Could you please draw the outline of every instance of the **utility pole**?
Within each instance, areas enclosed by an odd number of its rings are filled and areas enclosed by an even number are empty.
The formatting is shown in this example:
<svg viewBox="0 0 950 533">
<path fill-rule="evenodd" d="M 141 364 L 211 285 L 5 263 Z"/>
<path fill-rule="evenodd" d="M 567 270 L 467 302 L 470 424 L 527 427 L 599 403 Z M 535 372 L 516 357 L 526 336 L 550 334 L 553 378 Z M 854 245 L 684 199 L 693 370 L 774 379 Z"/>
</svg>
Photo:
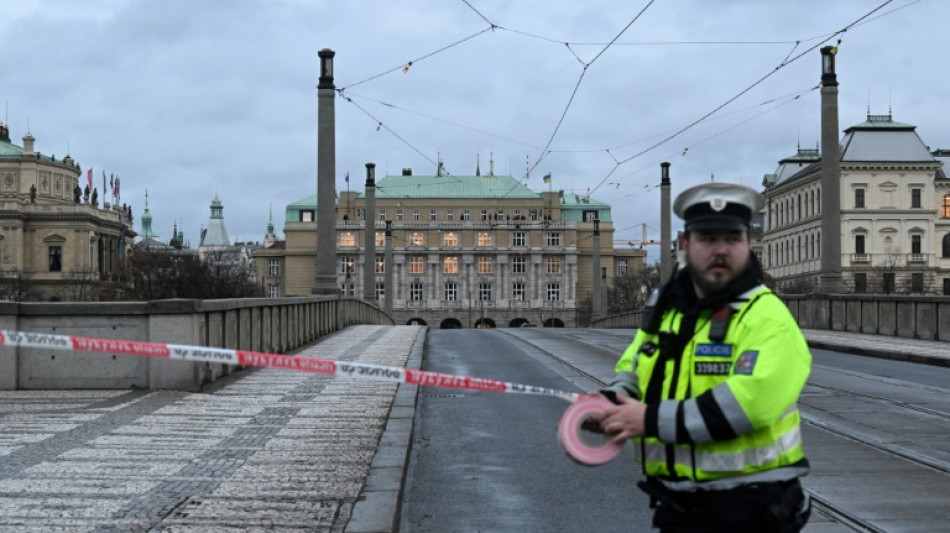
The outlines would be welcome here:
<svg viewBox="0 0 950 533">
<path fill-rule="evenodd" d="M 601 263 L 601 255 L 600 220 L 596 218 L 593 222 L 594 226 L 593 235 L 593 258 L 592 262 L 593 278 L 592 301 L 592 320 L 600 318 L 604 315 L 602 288 Z"/>
<path fill-rule="evenodd" d="M 370 302 L 376 300 L 375 285 L 376 274 L 375 209 L 375 163 L 366 163 L 365 201 L 364 206 L 364 227 L 365 231 L 364 242 L 364 252 L 363 299 Z"/>
<path fill-rule="evenodd" d="M 835 47 L 827 46 L 821 49 L 822 70 L 821 85 L 821 192 L 820 272 L 818 289 L 822 294 L 841 293 L 843 287 L 841 261 L 841 199 L 840 176 L 840 149 L 838 135 L 838 85 L 835 69 Z"/>
<path fill-rule="evenodd" d="M 329 49 L 323 49 L 318 52 L 320 60 L 320 75 L 318 87 L 317 175 L 317 244 L 315 285 L 311 293 L 318 294 L 339 294 L 335 269 L 337 244 L 336 240 L 335 181 L 335 90 L 333 72 L 333 59 L 335 52 Z"/>
<path fill-rule="evenodd" d="M 395 297 L 395 288 L 393 284 L 394 267 L 393 262 L 392 220 L 385 220 L 386 227 L 385 232 L 385 247 L 384 266 L 385 272 L 384 276 L 385 300 L 385 306 L 384 310 L 388 316 L 392 316 L 393 308 L 393 301 Z"/>
<path fill-rule="evenodd" d="M 672 264 L 673 260 L 672 256 L 671 231 L 671 203 L 670 192 L 671 184 L 669 174 L 670 162 L 661 162 L 661 242 L 660 269 L 661 283 L 665 283 L 672 275 Z"/>
</svg>

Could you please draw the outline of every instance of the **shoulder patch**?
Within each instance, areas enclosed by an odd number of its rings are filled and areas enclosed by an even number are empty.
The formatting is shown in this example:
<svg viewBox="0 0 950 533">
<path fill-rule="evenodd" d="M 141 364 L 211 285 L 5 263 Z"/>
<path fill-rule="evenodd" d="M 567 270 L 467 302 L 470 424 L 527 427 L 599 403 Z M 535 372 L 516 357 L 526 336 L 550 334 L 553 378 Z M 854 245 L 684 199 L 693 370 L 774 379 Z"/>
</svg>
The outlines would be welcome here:
<svg viewBox="0 0 950 533">
<path fill-rule="evenodd" d="M 751 350 L 743 353 L 736 359 L 734 367 L 734 374 L 743 374 L 750 375 L 753 373 L 757 360 L 758 351 Z"/>
</svg>

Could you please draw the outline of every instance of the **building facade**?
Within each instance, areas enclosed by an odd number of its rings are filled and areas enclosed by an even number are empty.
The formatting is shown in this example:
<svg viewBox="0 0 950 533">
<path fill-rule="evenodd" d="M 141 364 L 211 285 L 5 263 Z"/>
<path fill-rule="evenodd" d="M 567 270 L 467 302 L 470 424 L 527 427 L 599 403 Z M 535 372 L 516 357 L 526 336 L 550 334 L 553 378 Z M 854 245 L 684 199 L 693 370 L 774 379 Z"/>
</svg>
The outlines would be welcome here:
<svg viewBox="0 0 950 533">
<path fill-rule="evenodd" d="M 593 299 L 594 220 L 600 220 L 601 268 L 606 282 L 642 265 L 646 252 L 632 249 L 614 250 L 610 206 L 589 198 L 559 191 L 534 192 L 514 177 L 491 174 L 483 176 L 415 175 L 407 168 L 401 175 L 385 177 L 375 183 L 375 213 L 365 213 L 365 192 L 343 191 L 338 197 L 336 211 L 337 279 L 343 295 L 360 297 L 363 293 L 366 238 L 374 239 L 375 252 L 371 267 L 375 271 L 373 292 L 380 306 L 390 297 L 395 322 L 428 324 L 433 327 L 514 327 L 526 322 L 554 326 L 576 326 L 580 309 Z M 258 281 L 269 296 L 310 295 L 316 275 L 316 196 L 312 196 L 286 206 L 285 240 L 256 251 Z M 388 292 L 385 283 L 386 221 L 391 221 L 393 260 L 393 287 Z M 366 236 L 365 216 L 374 219 L 374 234 Z"/>
<path fill-rule="evenodd" d="M 82 170 L 69 154 L 61 159 L 35 151 L 35 138 L 27 132 L 21 146 L 11 143 L 8 125 L 0 124 L 0 289 L 3 299 L 80 301 L 99 298 L 99 293 L 113 278 L 135 235 L 128 209 L 98 201 L 98 190 L 80 189 Z"/>
<path fill-rule="evenodd" d="M 914 126 L 893 121 L 892 115 L 869 115 L 866 121 L 846 129 L 841 142 L 841 254 L 842 276 L 847 290 L 857 293 L 950 294 L 950 183 L 942 166 L 950 154 L 942 151 L 931 152 L 917 134 Z M 787 292 L 812 292 L 817 290 L 820 267 L 821 231 L 821 165 L 818 150 L 799 150 L 797 155 L 781 160 L 775 173 L 764 175 L 765 197 L 763 251 L 765 270 L 774 277 L 778 287 Z"/>
</svg>

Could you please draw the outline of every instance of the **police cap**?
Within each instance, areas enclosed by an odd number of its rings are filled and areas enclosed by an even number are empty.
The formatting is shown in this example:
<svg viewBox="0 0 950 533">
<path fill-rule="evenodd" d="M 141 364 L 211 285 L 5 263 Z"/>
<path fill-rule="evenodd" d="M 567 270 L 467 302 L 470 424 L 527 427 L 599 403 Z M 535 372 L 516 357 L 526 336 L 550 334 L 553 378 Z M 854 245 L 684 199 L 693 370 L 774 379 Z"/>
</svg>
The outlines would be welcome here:
<svg viewBox="0 0 950 533">
<path fill-rule="evenodd" d="M 748 231 L 751 217 L 763 209 L 764 202 L 760 193 L 746 186 L 736 184 L 712 182 L 690 187 L 678 195 L 673 204 L 673 211 L 684 220 L 686 231 L 699 230 L 727 230 Z"/>
</svg>

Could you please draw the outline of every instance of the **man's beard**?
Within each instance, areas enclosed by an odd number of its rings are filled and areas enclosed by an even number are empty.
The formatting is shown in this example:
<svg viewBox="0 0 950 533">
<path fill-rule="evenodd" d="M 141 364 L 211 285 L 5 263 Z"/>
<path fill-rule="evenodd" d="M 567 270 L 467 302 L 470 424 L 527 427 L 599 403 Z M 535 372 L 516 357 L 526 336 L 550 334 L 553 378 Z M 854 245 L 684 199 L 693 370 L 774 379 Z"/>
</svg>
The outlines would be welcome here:
<svg viewBox="0 0 950 533">
<path fill-rule="evenodd" d="M 718 265 L 728 269 L 714 275 L 707 270 L 701 272 L 690 264 L 688 266 L 691 277 L 694 283 L 701 290 L 703 298 L 711 296 L 725 289 L 736 276 L 734 270 L 728 265 L 724 264 Z"/>
</svg>

